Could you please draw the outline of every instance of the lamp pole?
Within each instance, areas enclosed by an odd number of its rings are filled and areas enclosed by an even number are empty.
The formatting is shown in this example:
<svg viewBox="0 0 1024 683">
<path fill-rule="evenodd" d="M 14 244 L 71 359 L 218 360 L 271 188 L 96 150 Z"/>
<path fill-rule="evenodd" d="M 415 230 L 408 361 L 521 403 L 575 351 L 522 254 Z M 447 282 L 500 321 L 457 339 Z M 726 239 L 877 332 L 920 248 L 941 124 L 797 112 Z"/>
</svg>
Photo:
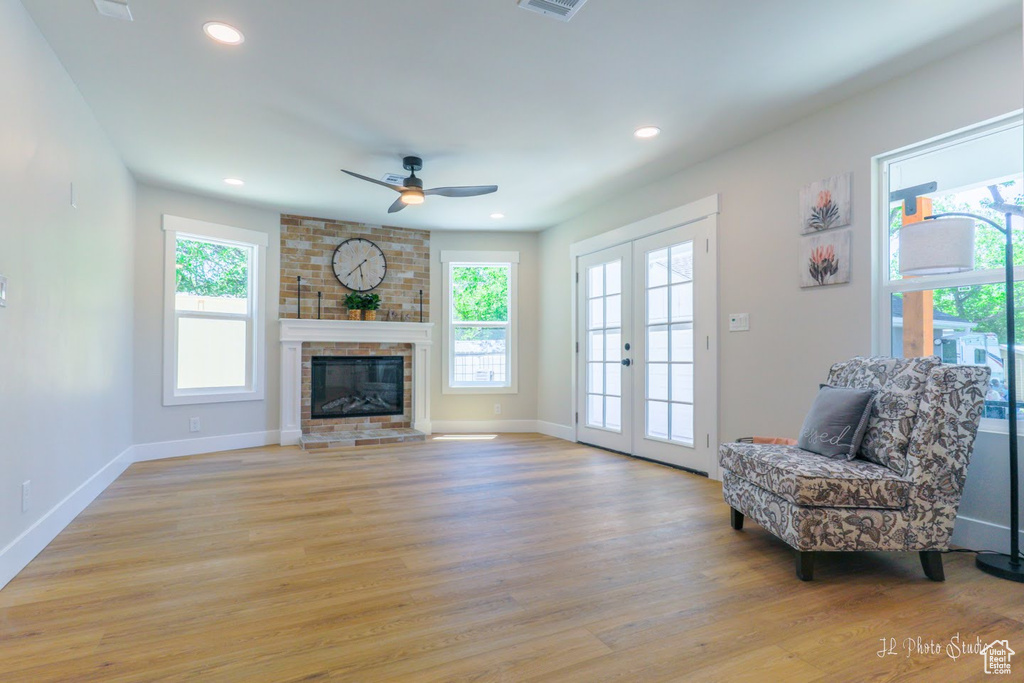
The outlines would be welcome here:
<svg viewBox="0 0 1024 683">
<path fill-rule="evenodd" d="M 1021 561 L 1019 542 L 1020 531 L 1017 414 L 1015 327 L 1013 241 L 1012 213 L 1006 212 L 1004 227 L 985 217 L 970 213 L 950 212 L 928 216 L 926 220 L 948 217 L 967 217 L 988 225 L 1003 233 L 1005 237 L 1005 298 L 1007 333 L 1007 346 L 1006 375 L 1009 394 L 1008 400 L 1010 486 L 1010 526 L 1011 536 L 1009 556 L 1001 554 L 979 554 L 976 558 L 976 566 L 983 571 L 1000 578 L 1024 583 L 1024 566 Z"/>
</svg>

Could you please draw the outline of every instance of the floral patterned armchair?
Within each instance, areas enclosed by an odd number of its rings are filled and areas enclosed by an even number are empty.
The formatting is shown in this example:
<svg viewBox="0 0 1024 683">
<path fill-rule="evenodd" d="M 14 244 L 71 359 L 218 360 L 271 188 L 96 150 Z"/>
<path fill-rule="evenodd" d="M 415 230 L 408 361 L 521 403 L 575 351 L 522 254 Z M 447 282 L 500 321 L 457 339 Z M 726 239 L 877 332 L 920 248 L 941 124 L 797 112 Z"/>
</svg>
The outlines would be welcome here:
<svg viewBox="0 0 1024 683">
<path fill-rule="evenodd" d="M 941 553 L 948 548 L 982 411 L 990 371 L 988 367 L 945 365 L 935 356 L 907 359 L 858 357 L 832 366 L 828 379 L 829 385 L 878 390 L 858 457 L 851 461 L 834 460 L 790 446 L 725 443 L 719 449 L 725 501 L 732 507 L 732 527 L 740 531 L 746 515 L 796 549 L 796 573 L 801 580 L 811 580 L 816 551 L 918 551 L 927 577 L 938 582 L 944 580 Z"/>
</svg>

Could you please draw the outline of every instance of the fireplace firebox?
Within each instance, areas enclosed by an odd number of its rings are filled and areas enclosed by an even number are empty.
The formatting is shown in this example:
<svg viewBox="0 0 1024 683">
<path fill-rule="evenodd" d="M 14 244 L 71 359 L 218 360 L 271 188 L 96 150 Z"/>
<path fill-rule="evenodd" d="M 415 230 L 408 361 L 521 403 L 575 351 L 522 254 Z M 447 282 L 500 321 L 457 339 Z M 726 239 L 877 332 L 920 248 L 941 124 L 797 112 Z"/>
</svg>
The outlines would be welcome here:
<svg viewBox="0 0 1024 683">
<path fill-rule="evenodd" d="M 371 416 L 402 415 L 404 407 L 404 361 L 403 357 L 367 356 L 317 356 L 312 359 L 311 395 L 311 419 L 349 418 Z"/>
</svg>

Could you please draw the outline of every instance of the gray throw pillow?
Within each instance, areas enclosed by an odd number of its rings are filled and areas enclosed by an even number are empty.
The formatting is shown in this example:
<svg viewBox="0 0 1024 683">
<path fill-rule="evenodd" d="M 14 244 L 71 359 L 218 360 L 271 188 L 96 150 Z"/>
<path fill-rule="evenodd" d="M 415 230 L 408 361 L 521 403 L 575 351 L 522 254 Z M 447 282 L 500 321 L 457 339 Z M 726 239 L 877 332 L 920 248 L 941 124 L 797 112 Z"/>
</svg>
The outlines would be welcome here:
<svg viewBox="0 0 1024 683">
<path fill-rule="evenodd" d="M 854 460 L 866 432 L 872 404 L 876 391 L 872 389 L 857 389 L 822 385 L 803 424 L 797 444 L 799 448 L 834 459 Z"/>
</svg>

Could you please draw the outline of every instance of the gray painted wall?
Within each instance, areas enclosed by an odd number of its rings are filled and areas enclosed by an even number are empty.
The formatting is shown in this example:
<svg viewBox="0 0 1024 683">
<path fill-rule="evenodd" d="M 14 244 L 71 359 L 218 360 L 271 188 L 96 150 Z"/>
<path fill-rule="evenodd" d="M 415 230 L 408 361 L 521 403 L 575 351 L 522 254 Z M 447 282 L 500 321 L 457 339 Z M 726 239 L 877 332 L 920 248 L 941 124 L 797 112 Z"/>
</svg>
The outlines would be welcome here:
<svg viewBox="0 0 1024 683">
<path fill-rule="evenodd" d="M 434 345 L 431 364 L 432 386 L 431 408 L 433 421 L 464 421 L 533 420 L 537 419 L 538 345 L 539 272 L 538 234 L 519 232 L 485 232 L 433 231 L 431 237 L 431 320 L 435 322 Z M 442 342 L 443 308 L 446 304 L 442 284 L 443 272 L 439 253 L 444 250 L 487 251 L 516 251 L 520 253 L 519 276 L 519 326 L 518 333 L 519 351 L 518 394 L 455 395 L 442 393 Z M 494 403 L 501 403 L 501 415 L 494 415 Z"/>
<path fill-rule="evenodd" d="M 722 195 L 719 227 L 720 375 L 720 438 L 724 440 L 751 434 L 794 435 L 817 388 L 833 361 L 872 352 L 872 157 L 1021 109 L 1021 33 L 1019 27 L 998 38 L 834 106 L 777 131 L 698 164 L 663 181 L 634 190 L 568 222 L 540 234 L 541 291 L 564 294 L 547 297 L 540 311 L 540 348 L 555 350 L 540 357 L 539 419 L 569 425 L 572 406 L 570 379 L 570 244 L 715 193 Z M 847 171 L 854 171 L 852 283 L 820 289 L 800 290 L 797 273 L 798 189 L 807 183 Z M 998 522 L 1000 507 L 992 502 L 1007 479 L 998 437 L 980 439 L 962 509 L 962 516 Z M 728 333 L 727 313 L 750 312 L 751 332 Z M 922 106 L 944 92 L 952 95 L 939 106 Z"/>
<path fill-rule="evenodd" d="M 140 184 L 137 195 L 135 265 L 135 298 L 134 429 L 135 443 L 140 444 L 277 430 L 279 426 L 279 347 L 278 318 L 280 214 L 244 205 Z M 164 246 L 162 219 L 164 213 L 267 233 L 269 237 L 267 256 L 267 288 L 264 311 L 264 341 L 266 345 L 266 400 L 175 406 L 162 406 Z M 200 417 L 202 428 L 200 433 L 189 433 L 190 417 Z"/>
<path fill-rule="evenodd" d="M 0 551 L 132 444 L 132 307 L 134 183 L 71 80 L 19 2 L 0 0 L 0 274 L 9 277 L 8 308 L 0 308 Z M 31 479 L 30 509 L 22 513 L 20 486 Z M 78 209 L 70 206 L 70 183 L 75 182 Z"/>
</svg>

